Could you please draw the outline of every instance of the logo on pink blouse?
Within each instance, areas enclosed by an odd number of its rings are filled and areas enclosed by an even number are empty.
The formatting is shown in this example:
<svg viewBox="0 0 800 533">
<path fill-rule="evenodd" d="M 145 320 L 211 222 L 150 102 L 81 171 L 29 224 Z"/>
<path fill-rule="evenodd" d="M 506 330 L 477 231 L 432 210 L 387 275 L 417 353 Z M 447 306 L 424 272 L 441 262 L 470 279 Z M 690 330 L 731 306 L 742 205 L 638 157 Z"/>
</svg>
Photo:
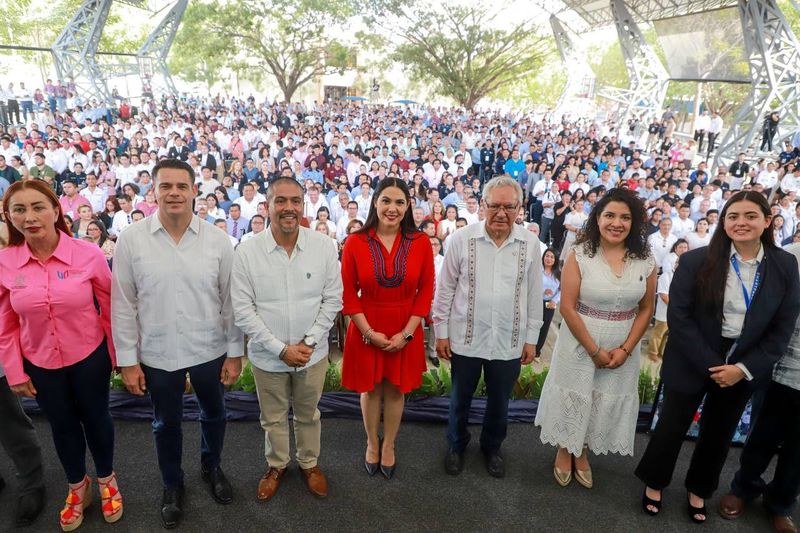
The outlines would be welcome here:
<svg viewBox="0 0 800 533">
<path fill-rule="evenodd" d="M 22 289 L 28 287 L 25 283 L 25 279 L 24 275 L 19 275 L 15 278 L 13 288 L 16 289 Z"/>
</svg>

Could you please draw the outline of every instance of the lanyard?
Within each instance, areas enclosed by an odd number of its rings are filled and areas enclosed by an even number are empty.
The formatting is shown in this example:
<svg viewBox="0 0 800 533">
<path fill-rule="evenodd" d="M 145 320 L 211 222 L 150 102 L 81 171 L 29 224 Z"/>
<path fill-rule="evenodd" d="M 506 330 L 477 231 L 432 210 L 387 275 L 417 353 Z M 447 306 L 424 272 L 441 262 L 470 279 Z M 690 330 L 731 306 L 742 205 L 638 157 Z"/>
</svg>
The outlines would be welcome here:
<svg viewBox="0 0 800 533">
<path fill-rule="evenodd" d="M 736 255 L 735 254 L 731 256 L 731 263 L 740 282 L 747 310 L 749 310 L 751 301 L 755 294 L 760 283 L 761 273 L 757 268 L 753 283 L 753 284 L 749 294 L 742 278 Z"/>
</svg>

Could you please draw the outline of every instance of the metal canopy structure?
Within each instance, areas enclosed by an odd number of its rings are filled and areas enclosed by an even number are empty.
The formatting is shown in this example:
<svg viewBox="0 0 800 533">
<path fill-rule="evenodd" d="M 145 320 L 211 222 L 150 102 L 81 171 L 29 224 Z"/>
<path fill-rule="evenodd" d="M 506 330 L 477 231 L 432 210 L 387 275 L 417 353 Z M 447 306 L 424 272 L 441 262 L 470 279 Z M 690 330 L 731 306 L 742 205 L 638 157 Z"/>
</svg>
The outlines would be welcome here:
<svg viewBox="0 0 800 533">
<path fill-rule="evenodd" d="M 781 115 L 780 130 L 775 142 L 790 138 L 800 131 L 800 44 L 775 0 L 534 0 L 544 9 L 564 20 L 566 16 L 579 17 L 580 22 L 572 25 L 575 32 L 591 31 L 611 25 L 616 26 L 630 82 L 629 89 L 606 88 L 600 93 L 621 105 L 618 125 L 633 115 L 643 118 L 660 112 L 669 79 L 666 70 L 642 37 L 639 25 L 660 19 L 700 13 L 721 8 L 738 7 L 750 69 L 751 93 L 736 115 L 715 154 L 714 166 L 730 163 L 740 151 L 755 155 L 764 117 L 775 110 Z M 560 30 L 554 25 L 554 34 L 558 43 Z M 562 50 L 562 60 L 568 61 Z"/>
<path fill-rule="evenodd" d="M 63 81 L 72 80 L 81 95 L 87 99 L 93 98 L 106 103 L 113 103 L 106 80 L 115 77 L 139 74 L 143 84 L 149 83 L 155 70 L 164 80 L 164 88 L 172 93 L 177 93 L 166 64 L 166 58 L 189 0 L 177 0 L 162 20 L 146 39 L 145 43 L 136 54 L 137 63 L 100 64 L 96 57 L 104 53 L 97 49 L 114 0 L 85 0 L 53 44 L 51 50 L 59 79 Z M 165 6 L 163 0 L 115 0 L 119 2 L 155 13 Z"/>
<path fill-rule="evenodd" d="M 658 19 L 698 13 L 725 7 L 733 7 L 737 5 L 737 0 L 636 0 L 629 2 L 628 7 L 636 22 L 645 23 Z M 608 0 L 564 0 L 564 10 L 570 10 L 575 12 L 586 22 L 589 29 L 595 29 L 614 24 L 614 15 L 611 4 Z"/>
<path fill-rule="evenodd" d="M 550 22 L 560 56 L 565 65 L 569 65 L 569 76 L 567 76 L 566 85 L 555 107 L 554 114 L 558 118 L 570 111 L 575 109 L 575 104 L 582 100 L 593 97 L 596 77 L 588 63 L 585 56 L 576 46 L 574 36 L 555 15 L 551 15 Z"/>
</svg>

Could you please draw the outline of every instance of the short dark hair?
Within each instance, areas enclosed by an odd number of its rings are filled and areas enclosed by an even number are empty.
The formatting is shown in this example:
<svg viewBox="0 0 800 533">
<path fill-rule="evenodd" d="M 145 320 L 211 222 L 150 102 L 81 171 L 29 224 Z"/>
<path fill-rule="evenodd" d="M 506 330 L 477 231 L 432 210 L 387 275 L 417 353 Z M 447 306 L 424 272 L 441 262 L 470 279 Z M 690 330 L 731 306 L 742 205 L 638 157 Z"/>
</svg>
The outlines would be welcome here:
<svg viewBox="0 0 800 533">
<path fill-rule="evenodd" d="M 157 181 L 159 172 L 163 169 L 169 169 L 182 170 L 187 172 L 193 186 L 196 178 L 195 177 L 194 169 L 187 163 L 178 159 L 170 158 L 165 158 L 158 162 L 154 167 L 152 173 L 154 181 Z"/>
</svg>

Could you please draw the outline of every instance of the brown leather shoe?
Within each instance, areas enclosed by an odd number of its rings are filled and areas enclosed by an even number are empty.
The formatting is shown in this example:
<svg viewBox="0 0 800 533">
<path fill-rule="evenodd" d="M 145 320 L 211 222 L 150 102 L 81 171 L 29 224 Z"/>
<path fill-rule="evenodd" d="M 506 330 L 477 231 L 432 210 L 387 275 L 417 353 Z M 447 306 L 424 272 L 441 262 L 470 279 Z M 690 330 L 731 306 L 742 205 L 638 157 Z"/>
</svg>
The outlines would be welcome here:
<svg viewBox="0 0 800 533">
<path fill-rule="evenodd" d="M 259 482 L 258 487 L 257 499 L 261 501 L 266 501 L 272 498 L 276 493 L 280 484 L 280 482 L 286 471 L 286 468 L 280 469 L 270 467 Z"/>
<path fill-rule="evenodd" d="M 315 496 L 319 498 L 325 498 L 328 494 L 328 484 L 326 478 L 318 466 L 307 469 L 301 469 L 305 477 L 307 486 L 310 492 Z"/>
<path fill-rule="evenodd" d="M 772 520 L 774 531 L 777 533 L 797 533 L 797 528 L 793 522 L 792 518 L 789 516 L 773 516 Z"/>
<path fill-rule="evenodd" d="M 744 513 L 745 502 L 744 500 L 732 494 L 726 494 L 721 498 L 719 509 L 719 513 L 723 518 L 731 520 L 739 518 Z"/>
</svg>

